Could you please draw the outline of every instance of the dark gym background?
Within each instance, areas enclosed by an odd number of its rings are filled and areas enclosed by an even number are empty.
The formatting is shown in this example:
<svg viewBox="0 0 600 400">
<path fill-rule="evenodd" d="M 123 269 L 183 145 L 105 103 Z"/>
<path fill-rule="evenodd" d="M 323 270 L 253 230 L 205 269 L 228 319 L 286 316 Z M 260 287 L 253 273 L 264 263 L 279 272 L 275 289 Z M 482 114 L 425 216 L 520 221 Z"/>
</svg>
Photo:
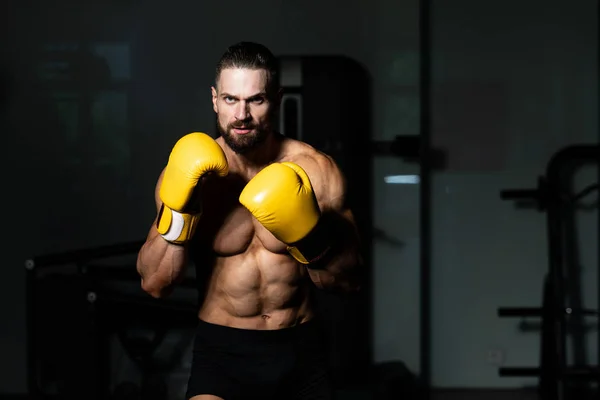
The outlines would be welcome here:
<svg viewBox="0 0 600 400">
<path fill-rule="evenodd" d="M 154 215 L 153 187 L 175 139 L 188 132 L 212 130 L 214 119 L 209 92 L 216 60 L 228 45 L 240 40 L 262 41 L 281 57 L 343 56 L 361 66 L 368 75 L 370 96 L 364 96 L 362 84 L 350 80 L 343 91 L 350 94 L 355 86 L 370 122 L 362 136 L 366 176 L 364 186 L 368 205 L 357 211 L 364 217 L 369 253 L 369 287 L 363 335 L 356 335 L 357 355 L 349 365 L 364 378 L 340 379 L 340 399 L 402 398 L 473 399 L 593 398 L 590 374 L 567 390 L 549 365 L 598 365 L 598 191 L 592 191 L 552 214 L 554 180 L 547 184 L 547 168 L 554 155 L 575 144 L 588 150 L 567 152 L 565 158 L 583 161 L 560 182 L 575 194 L 598 182 L 597 147 L 600 138 L 598 122 L 598 1 L 533 0 L 525 1 L 434 0 L 201 2 L 195 1 L 9 1 L 2 5 L 2 49 L 0 71 L 0 118 L 3 155 L 3 265 L 0 286 L 0 398 L 27 398 L 30 362 L 25 261 L 35 256 L 135 242 L 143 238 Z M 106 319 L 90 320 L 89 282 L 74 272 L 73 277 L 46 286 L 37 294 L 49 307 L 39 319 L 36 334 L 63 344 L 43 347 L 56 361 L 46 366 L 55 375 L 76 373 L 80 382 L 107 374 L 107 385 L 140 378 L 140 371 Z M 127 305 L 142 319 L 160 315 L 173 327 L 156 356 L 171 386 L 181 385 L 185 376 L 185 319 L 175 311 Z M 559 244 L 567 249 L 561 254 L 565 303 L 548 297 L 557 287 L 544 284 Z M 112 334 L 107 365 L 94 364 L 95 335 Z M 555 315 L 569 314 L 564 357 L 557 358 L 552 343 L 562 337 Z M 542 378 L 524 370 L 505 377 L 502 368 L 546 365 Z M 543 189 L 515 201 L 506 189 Z M 545 297 L 545 312 L 519 309 L 501 313 L 498 308 L 541 307 Z M 551 235 L 558 214 L 567 235 Z M 130 266 L 131 256 L 100 265 Z M 66 382 L 45 389 L 60 393 Z M 414 385 L 429 389 L 415 393 Z"/>
</svg>

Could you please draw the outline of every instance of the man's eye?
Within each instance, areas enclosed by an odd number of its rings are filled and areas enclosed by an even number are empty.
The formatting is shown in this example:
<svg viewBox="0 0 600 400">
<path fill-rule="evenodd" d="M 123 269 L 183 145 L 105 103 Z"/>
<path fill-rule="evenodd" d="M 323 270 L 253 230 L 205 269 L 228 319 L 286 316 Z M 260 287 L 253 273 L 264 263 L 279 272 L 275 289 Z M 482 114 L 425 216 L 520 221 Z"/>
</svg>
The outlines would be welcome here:
<svg viewBox="0 0 600 400">
<path fill-rule="evenodd" d="M 253 103 L 257 104 L 259 105 L 264 103 L 264 99 L 262 98 L 255 98 L 254 100 L 253 98 Z"/>
<path fill-rule="evenodd" d="M 233 103 L 235 100 L 234 98 L 230 97 L 225 97 L 225 102 L 229 103 Z"/>
</svg>

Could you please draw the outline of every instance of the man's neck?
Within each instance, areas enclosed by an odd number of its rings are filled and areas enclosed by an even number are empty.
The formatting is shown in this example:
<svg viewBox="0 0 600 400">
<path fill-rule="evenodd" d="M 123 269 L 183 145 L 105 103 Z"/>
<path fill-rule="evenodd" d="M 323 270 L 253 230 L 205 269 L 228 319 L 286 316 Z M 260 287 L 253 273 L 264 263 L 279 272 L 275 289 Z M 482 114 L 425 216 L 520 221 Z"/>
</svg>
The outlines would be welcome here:
<svg viewBox="0 0 600 400">
<path fill-rule="evenodd" d="M 227 146 L 226 147 L 226 151 L 231 164 L 232 161 L 240 170 L 240 172 L 253 175 L 260 171 L 263 167 L 267 166 L 278 158 L 280 154 L 280 149 L 282 138 L 280 134 L 276 132 L 272 132 L 267 136 L 266 140 L 254 149 L 242 154 L 237 153 Z"/>
</svg>

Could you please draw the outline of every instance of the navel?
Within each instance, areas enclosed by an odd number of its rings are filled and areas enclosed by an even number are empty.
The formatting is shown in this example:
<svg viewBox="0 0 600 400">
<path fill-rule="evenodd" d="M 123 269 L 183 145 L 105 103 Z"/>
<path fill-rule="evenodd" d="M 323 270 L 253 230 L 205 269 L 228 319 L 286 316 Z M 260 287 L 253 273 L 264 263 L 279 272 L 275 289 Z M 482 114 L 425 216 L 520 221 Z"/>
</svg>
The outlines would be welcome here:
<svg viewBox="0 0 600 400">
<path fill-rule="evenodd" d="M 261 316 L 263 320 L 267 320 L 271 318 L 269 315 L 265 314 L 264 314 Z"/>
</svg>

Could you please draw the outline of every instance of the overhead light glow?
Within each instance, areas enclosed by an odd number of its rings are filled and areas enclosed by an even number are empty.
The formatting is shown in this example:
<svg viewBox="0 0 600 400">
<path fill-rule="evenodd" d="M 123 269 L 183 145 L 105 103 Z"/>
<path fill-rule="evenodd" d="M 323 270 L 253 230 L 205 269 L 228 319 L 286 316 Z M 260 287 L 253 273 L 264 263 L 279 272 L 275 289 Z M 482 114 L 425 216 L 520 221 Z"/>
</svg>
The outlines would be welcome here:
<svg viewBox="0 0 600 400">
<path fill-rule="evenodd" d="M 389 176 L 385 176 L 384 179 L 385 183 L 390 184 L 418 184 L 420 183 L 420 179 L 419 175 L 391 175 Z"/>
</svg>

